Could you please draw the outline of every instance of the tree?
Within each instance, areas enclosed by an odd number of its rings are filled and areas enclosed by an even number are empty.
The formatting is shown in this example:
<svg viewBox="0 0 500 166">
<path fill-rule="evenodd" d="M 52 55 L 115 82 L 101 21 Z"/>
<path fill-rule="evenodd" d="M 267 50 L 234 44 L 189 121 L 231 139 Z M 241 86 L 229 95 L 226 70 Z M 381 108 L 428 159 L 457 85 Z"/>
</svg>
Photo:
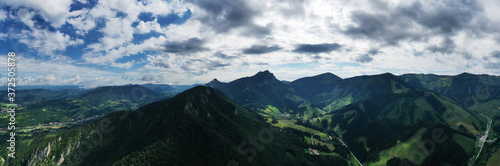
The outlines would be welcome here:
<svg viewBox="0 0 500 166">
<path fill-rule="evenodd" d="M 322 127 L 325 129 L 329 128 L 328 127 L 328 120 L 326 119 L 322 119 L 324 120 L 321 120 Z"/>
<path fill-rule="evenodd" d="M 272 119 L 271 123 L 273 124 L 277 124 L 278 122 L 278 120 L 274 117 L 272 117 Z"/>
</svg>

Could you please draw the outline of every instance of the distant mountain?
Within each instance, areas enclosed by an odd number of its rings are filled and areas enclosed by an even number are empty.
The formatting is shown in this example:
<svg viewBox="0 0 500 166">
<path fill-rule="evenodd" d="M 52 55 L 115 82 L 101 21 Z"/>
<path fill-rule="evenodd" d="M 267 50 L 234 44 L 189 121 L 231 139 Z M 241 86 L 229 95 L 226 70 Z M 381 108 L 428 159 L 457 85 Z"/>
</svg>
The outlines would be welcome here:
<svg viewBox="0 0 500 166">
<path fill-rule="evenodd" d="M 299 79 L 290 83 L 296 93 L 301 95 L 302 97 L 326 111 L 329 112 L 339 109 L 351 103 L 363 100 L 381 94 L 402 93 L 414 88 L 410 85 L 402 81 L 395 76 L 389 73 L 366 76 L 361 76 L 344 79 L 339 78 L 330 74 L 325 74 L 312 77 Z"/>
<path fill-rule="evenodd" d="M 314 98 L 315 95 L 320 94 L 324 92 L 331 92 L 331 91 L 334 87 L 336 85 L 336 81 L 338 81 L 342 80 L 341 78 L 331 73 L 325 73 L 323 74 L 322 74 L 310 77 L 306 77 L 298 79 L 294 81 L 290 82 L 290 86 L 293 88 L 294 92 L 301 96 L 305 98 Z"/>
<path fill-rule="evenodd" d="M 16 99 L 15 103 L 23 105 L 25 105 L 42 102 L 53 100 L 62 99 L 76 96 L 77 95 L 90 91 L 91 90 L 81 89 L 62 89 L 58 90 L 40 89 L 22 89 L 20 90 L 16 90 Z M 8 98 L 5 90 L 5 92 L 0 94 L 0 95 L 4 96 L 3 100 L 6 104 L 8 102 Z"/>
<path fill-rule="evenodd" d="M 146 105 L 135 111 L 124 111 L 116 112 L 86 125 L 49 137 L 36 137 L 29 147 L 20 146 L 19 153 L 15 159 L 9 158 L 7 162 L 14 165 L 102 165 L 311 165 L 315 164 L 326 165 L 348 165 L 347 161 L 339 156 L 312 156 L 304 152 L 305 147 L 301 141 L 304 136 L 299 136 L 288 129 L 280 129 L 272 127 L 265 123 L 261 116 L 238 105 L 223 95 L 223 93 L 208 87 L 198 86 L 182 93 L 170 99 Z"/>
<path fill-rule="evenodd" d="M 23 85 L 15 87 L 16 90 L 20 90 L 37 89 L 56 90 L 70 90 L 79 89 L 83 89 L 81 85 Z M 7 89 L 7 86 L 0 86 L 1 89 Z M 89 89 L 88 87 L 87 89 Z"/>
<path fill-rule="evenodd" d="M 156 92 L 161 92 L 174 95 L 182 92 L 195 86 L 196 85 L 177 85 L 159 84 L 144 84 L 140 86 L 142 86 L 147 88 Z"/>
<path fill-rule="evenodd" d="M 496 89 L 492 86 L 496 86 L 500 85 L 500 76 L 484 75 L 478 75 L 467 73 L 463 73 L 455 76 L 448 76 L 429 74 L 406 74 L 398 76 L 403 80 L 412 85 L 418 88 L 423 88 L 435 91 L 444 95 L 456 101 L 460 104 L 465 107 L 469 107 L 476 103 L 476 102 L 486 100 L 493 96 L 490 95 Z"/>
<path fill-rule="evenodd" d="M 155 92 L 149 89 L 139 85 L 129 85 L 125 86 L 115 86 L 99 87 L 91 91 L 68 98 L 64 98 L 35 103 L 18 108 L 16 113 L 18 120 L 18 126 L 30 126 L 52 122 L 68 122 L 72 121 L 71 119 L 77 120 L 99 115 L 105 115 L 112 112 L 120 110 L 132 110 L 148 103 L 167 98 L 165 94 Z M 0 122 L 4 122 L 1 126 L 6 126 L 9 117 L 6 115 L 1 117 L 0 118 Z"/>
</svg>

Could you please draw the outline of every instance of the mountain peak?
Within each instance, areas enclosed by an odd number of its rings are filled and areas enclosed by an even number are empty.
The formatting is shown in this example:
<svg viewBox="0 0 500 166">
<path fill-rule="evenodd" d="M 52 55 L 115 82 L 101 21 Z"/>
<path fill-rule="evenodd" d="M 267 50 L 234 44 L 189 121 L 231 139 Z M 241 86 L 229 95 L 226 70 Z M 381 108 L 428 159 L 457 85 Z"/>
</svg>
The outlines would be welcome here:
<svg viewBox="0 0 500 166">
<path fill-rule="evenodd" d="M 259 82 L 259 84 L 267 84 L 275 82 L 279 82 L 279 81 L 270 71 L 266 70 L 265 71 L 261 71 L 256 74 L 253 76 L 251 77 L 255 80 Z"/>
<path fill-rule="evenodd" d="M 266 71 L 260 71 L 253 76 L 253 77 L 266 78 L 272 78 L 276 79 L 276 78 L 273 73 L 272 73 L 268 70 L 264 70 Z"/>
<path fill-rule="evenodd" d="M 256 74 L 253 76 L 262 75 L 271 75 L 275 76 L 268 70 L 264 70 L 266 71 L 260 71 Z"/>
<path fill-rule="evenodd" d="M 206 86 L 208 86 L 214 88 L 221 88 L 221 85 L 222 87 L 224 83 L 220 82 L 217 78 L 214 78 L 213 80 L 206 84 Z"/>
<path fill-rule="evenodd" d="M 463 72 L 463 73 L 456 75 L 459 76 L 465 77 L 468 76 L 475 76 L 475 75 L 467 72 Z"/>
<path fill-rule="evenodd" d="M 335 80 L 339 80 L 343 79 L 334 74 L 330 72 L 325 72 L 327 73 L 320 74 L 315 77 L 322 77 L 329 78 Z"/>
<path fill-rule="evenodd" d="M 213 80 L 208 83 L 213 83 L 211 84 L 216 83 L 222 83 L 216 78 L 213 79 Z"/>
</svg>

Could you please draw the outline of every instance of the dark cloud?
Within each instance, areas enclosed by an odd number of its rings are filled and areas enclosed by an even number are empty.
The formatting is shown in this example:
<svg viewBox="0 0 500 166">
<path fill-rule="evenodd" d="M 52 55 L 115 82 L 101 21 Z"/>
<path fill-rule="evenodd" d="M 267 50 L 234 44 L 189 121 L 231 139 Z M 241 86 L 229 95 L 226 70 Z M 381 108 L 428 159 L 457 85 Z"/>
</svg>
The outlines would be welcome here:
<svg viewBox="0 0 500 166">
<path fill-rule="evenodd" d="M 372 55 L 376 55 L 380 53 L 381 53 L 381 51 L 374 49 L 370 49 L 368 52 L 368 54 Z"/>
<path fill-rule="evenodd" d="M 260 14 L 260 11 L 251 8 L 247 5 L 245 1 L 241 0 L 187 0 L 205 10 L 209 14 L 199 19 L 202 23 L 211 27 L 218 33 L 225 33 L 229 31 L 234 28 L 246 26 L 256 26 L 253 22 L 254 17 Z M 270 31 L 269 29 L 265 30 L 264 31 L 265 27 L 259 27 L 263 29 L 256 31 L 259 33 Z"/>
<path fill-rule="evenodd" d="M 168 64 L 169 63 L 162 60 L 157 60 L 159 61 L 155 61 L 151 62 L 153 65 L 158 67 L 165 68 L 170 68 L 170 65 Z"/>
<path fill-rule="evenodd" d="M 257 65 L 264 66 L 268 66 L 269 64 L 270 63 L 260 62 L 258 63 L 254 63 Z"/>
<path fill-rule="evenodd" d="M 242 33 L 243 35 L 248 36 L 260 37 L 264 37 L 271 34 L 271 32 L 272 24 L 270 24 L 266 26 L 252 25 L 248 25 L 244 31 Z"/>
<path fill-rule="evenodd" d="M 306 15 L 306 13 L 305 4 L 306 0 L 288 0 L 284 1 L 280 1 L 283 2 L 279 5 L 277 5 L 278 9 L 282 15 L 286 17 L 290 17 L 295 19 L 298 17 L 302 17 Z"/>
<path fill-rule="evenodd" d="M 406 14 L 407 17 L 411 18 L 420 24 L 430 29 L 437 30 L 443 33 L 452 33 L 465 28 L 469 28 L 470 23 L 482 9 L 480 6 L 478 1 L 470 0 L 446 0 L 439 3 L 434 4 L 434 6 L 429 9 L 423 7 L 419 1 L 408 7 L 400 9 L 405 12 L 400 14 Z"/>
<path fill-rule="evenodd" d="M 490 69 L 500 69 L 500 62 L 488 62 L 490 63 L 486 63 L 484 66 L 485 68 Z"/>
<path fill-rule="evenodd" d="M 223 63 L 218 61 L 209 61 L 211 62 L 206 65 L 208 65 L 208 69 L 210 70 L 214 70 L 218 68 L 223 67 L 229 66 L 231 65 L 227 63 Z"/>
<path fill-rule="evenodd" d="M 468 60 L 474 59 L 474 57 L 468 52 L 464 52 L 460 55 L 462 55 L 462 57 Z"/>
<path fill-rule="evenodd" d="M 294 52 L 299 53 L 314 54 L 323 53 L 327 53 L 336 50 L 340 49 L 342 47 L 340 44 L 334 43 L 325 43 L 323 44 L 302 44 L 298 45 Z"/>
<path fill-rule="evenodd" d="M 209 49 L 202 46 L 205 44 L 205 41 L 197 38 L 192 38 L 188 40 L 180 42 L 172 42 L 165 44 L 165 51 L 169 53 L 180 53 L 191 52 L 191 53 L 195 52 L 208 51 Z"/>
<path fill-rule="evenodd" d="M 156 79 L 153 75 L 145 74 L 147 75 L 142 75 L 144 76 L 139 79 L 141 81 L 151 82 L 156 80 Z"/>
<path fill-rule="evenodd" d="M 496 51 L 492 51 L 490 54 L 492 58 L 495 58 L 500 59 L 500 50 L 494 50 Z"/>
<path fill-rule="evenodd" d="M 361 55 L 355 58 L 357 59 L 354 59 L 358 62 L 363 63 L 367 63 L 373 61 L 373 59 L 370 55 L 366 54 L 363 54 Z"/>
<path fill-rule="evenodd" d="M 369 13 L 362 11 L 355 11 L 351 13 L 351 18 L 355 25 L 348 26 L 344 31 L 345 34 L 354 38 L 364 37 L 379 41 L 383 41 L 384 44 L 391 45 L 399 45 L 400 42 L 405 40 L 412 41 L 424 41 L 433 36 L 440 36 L 449 37 L 455 35 L 458 31 L 465 30 L 474 32 L 481 31 L 485 26 L 475 24 L 488 22 L 486 21 L 481 21 L 481 17 L 478 16 L 482 10 L 478 1 L 466 0 L 446 0 L 431 2 L 431 5 L 425 6 L 421 2 L 417 1 L 410 5 L 404 6 L 399 6 L 393 10 L 380 10 L 388 12 Z M 388 3 L 380 1 L 375 1 L 373 6 L 379 9 L 387 9 Z M 446 48 L 437 46 L 430 49 L 436 52 L 449 52 Z M 411 31 L 419 25 L 425 28 L 427 32 L 419 31 Z"/>
<path fill-rule="evenodd" d="M 126 81 L 131 81 L 135 79 L 126 75 L 123 75 L 121 78 Z"/>
<path fill-rule="evenodd" d="M 434 45 L 427 48 L 427 50 L 428 50 L 434 53 L 450 54 L 454 52 L 456 47 L 454 41 L 449 38 L 447 38 L 440 44 L 442 45 L 438 46 Z"/>
<path fill-rule="evenodd" d="M 229 56 L 226 54 L 220 52 L 216 52 L 215 54 L 214 52 L 214 56 L 224 59 L 233 59 L 237 57 L 235 56 Z"/>
<path fill-rule="evenodd" d="M 249 48 L 245 49 L 243 49 L 242 53 L 245 54 L 264 54 L 276 51 L 283 49 L 282 48 L 276 45 L 271 46 L 259 45 L 253 45 Z"/>
<path fill-rule="evenodd" d="M 424 53 L 420 51 L 413 51 L 413 53 L 412 54 L 417 57 L 420 57 L 424 55 Z"/>
</svg>

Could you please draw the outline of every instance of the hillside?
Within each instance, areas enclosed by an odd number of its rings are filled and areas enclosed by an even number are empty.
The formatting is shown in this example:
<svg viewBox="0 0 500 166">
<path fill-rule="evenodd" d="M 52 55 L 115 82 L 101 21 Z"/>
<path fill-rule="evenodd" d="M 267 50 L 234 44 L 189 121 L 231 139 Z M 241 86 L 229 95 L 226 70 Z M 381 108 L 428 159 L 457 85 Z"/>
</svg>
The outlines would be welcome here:
<svg viewBox="0 0 500 166">
<path fill-rule="evenodd" d="M 326 73 L 322 74 L 310 77 L 306 77 L 295 80 L 289 83 L 295 93 L 305 98 L 309 99 L 314 97 L 315 95 L 320 94 L 324 92 L 331 92 L 331 90 L 335 87 L 336 83 L 336 81 L 342 80 L 341 78 L 331 73 Z"/>
<path fill-rule="evenodd" d="M 402 81 L 399 78 L 389 73 L 384 74 L 367 76 L 361 76 L 344 79 L 338 80 L 340 79 L 334 77 L 329 79 L 326 77 L 333 77 L 327 74 L 312 77 L 315 79 L 309 79 L 307 86 L 303 86 L 306 80 L 300 79 L 292 82 L 291 85 L 297 93 L 315 105 L 321 108 L 327 112 L 330 112 L 341 108 L 351 103 L 360 101 L 376 95 L 395 93 L 403 93 L 414 88 L 412 86 Z M 311 87 L 318 88 L 317 90 L 310 90 Z M 317 80 L 329 80 L 327 81 L 315 81 Z"/>
<path fill-rule="evenodd" d="M 182 93 L 170 99 L 150 104 L 140 108 L 136 111 L 122 111 L 116 112 L 83 126 L 50 136 L 34 136 L 29 147 L 23 146 L 15 160 L 9 158 L 8 163 L 15 165 L 52 165 L 57 164 L 68 165 L 229 165 L 313 165 L 313 163 L 321 165 L 348 165 L 347 161 L 337 156 L 314 156 L 304 153 L 304 147 L 300 136 L 296 135 L 293 130 L 270 127 L 261 116 L 236 104 L 224 96 L 221 92 L 208 87 L 198 86 Z"/>
<path fill-rule="evenodd" d="M 498 87 L 500 84 L 500 76 L 484 75 L 478 75 L 467 73 L 463 73 L 455 76 L 449 76 L 429 74 L 406 74 L 399 76 L 401 79 L 418 88 L 423 88 L 435 91 L 444 95 L 456 101 L 460 104 L 465 107 L 469 107 L 473 105 L 479 101 L 487 100 L 494 96 L 490 95 L 493 93 L 499 93 L 493 91 L 498 91 Z"/>
<path fill-rule="evenodd" d="M 329 115 L 323 117 L 329 120 L 329 127 L 339 133 L 349 146 L 350 150 L 363 162 L 385 164 L 390 158 L 404 158 L 413 164 L 424 165 L 444 165 L 448 164 L 455 165 L 465 165 L 468 161 L 467 156 L 472 156 L 474 153 L 475 135 L 482 133 L 485 129 L 485 123 L 486 119 L 480 117 L 476 114 L 460 107 L 453 101 L 441 95 L 431 92 L 416 90 L 412 90 L 405 93 L 398 93 L 378 95 L 362 101 L 353 103 L 342 108 Z M 410 152 L 420 152 L 418 146 L 418 141 L 433 140 L 430 135 L 440 133 L 443 139 L 438 142 L 434 142 L 435 150 L 440 153 L 429 153 L 424 151 L 420 157 Z"/>
</svg>

